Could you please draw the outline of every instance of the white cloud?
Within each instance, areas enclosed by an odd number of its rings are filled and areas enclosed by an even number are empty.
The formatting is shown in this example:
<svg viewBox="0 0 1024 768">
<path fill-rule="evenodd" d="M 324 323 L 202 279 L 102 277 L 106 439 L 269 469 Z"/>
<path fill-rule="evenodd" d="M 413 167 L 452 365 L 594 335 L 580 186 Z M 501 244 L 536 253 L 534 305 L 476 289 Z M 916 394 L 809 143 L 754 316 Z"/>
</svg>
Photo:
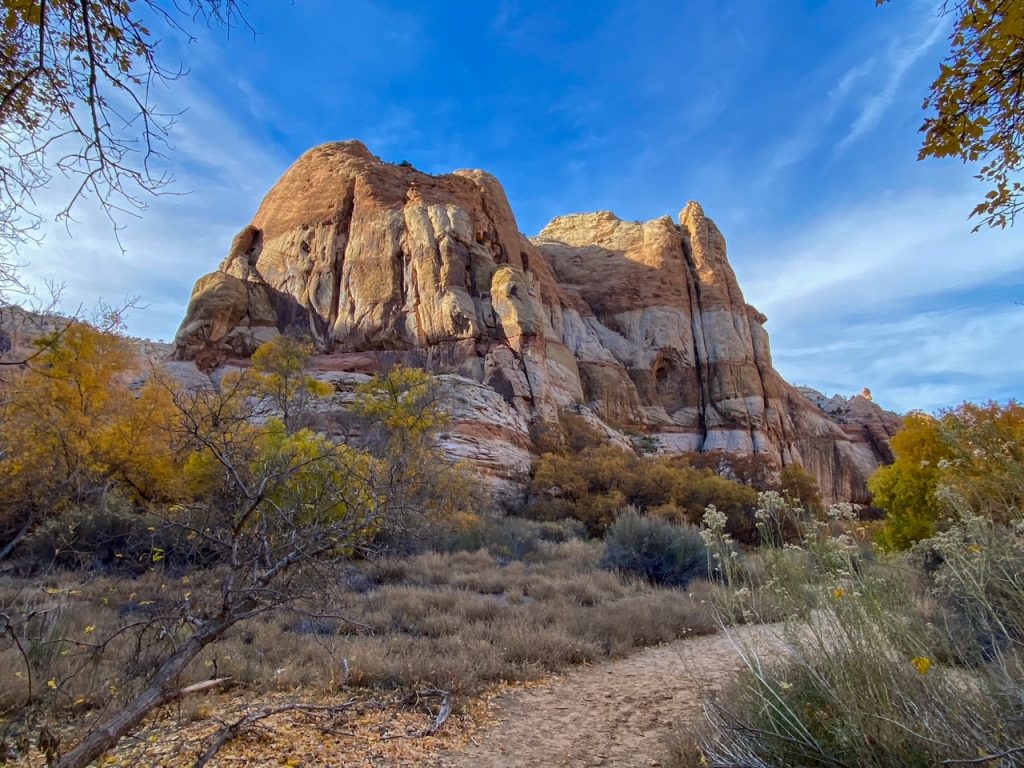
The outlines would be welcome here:
<svg viewBox="0 0 1024 768">
<path fill-rule="evenodd" d="M 835 154 L 841 154 L 852 144 L 876 128 L 885 113 L 901 95 L 900 87 L 910 68 L 935 45 L 947 29 L 948 17 L 934 16 L 923 32 L 916 35 L 916 39 L 901 39 L 892 41 L 886 58 L 877 61 L 875 78 L 883 78 L 883 87 L 874 89 L 863 101 L 859 113 L 846 134 L 835 146 Z"/>
<path fill-rule="evenodd" d="M 172 194 L 150 198 L 140 218 L 121 217 L 120 240 L 126 251 L 121 253 L 111 222 L 98 210 L 94 201 L 85 200 L 75 212 L 76 221 L 67 226 L 50 222 L 44 226 L 42 245 L 22 250 L 25 280 L 38 288 L 47 278 L 66 285 L 63 306 L 66 311 L 93 307 L 100 298 L 113 303 L 128 295 L 137 295 L 148 309 L 128 316 L 129 332 L 154 338 L 170 338 L 177 329 L 195 278 L 215 269 L 227 251 L 232 237 L 251 218 L 262 196 L 291 160 L 249 134 L 245 123 L 219 107 L 195 84 L 187 80 L 174 84 L 176 97 L 190 106 L 172 129 L 172 162 L 176 171 Z M 58 179 L 38 200 L 40 209 L 50 216 L 67 202 L 72 182 Z"/>
<path fill-rule="evenodd" d="M 866 76 L 875 64 L 875 59 L 870 59 L 849 68 L 840 75 L 834 86 L 830 88 L 824 101 L 809 109 L 792 135 L 770 149 L 768 161 L 758 180 L 760 184 L 766 184 L 774 180 L 779 173 L 807 158 L 823 142 L 823 137 L 837 113 L 850 96 L 858 82 Z"/>
<path fill-rule="evenodd" d="M 966 400 L 1005 399 L 1023 394 L 1019 388 L 1019 365 L 1024 322 L 1024 308 L 1004 301 L 997 305 L 951 306 L 945 310 L 922 312 L 903 319 L 850 321 L 832 330 L 842 334 L 842 341 L 819 344 L 807 333 L 807 346 L 788 348 L 776 353 L 776 366 L 789 379 L 831 392 L 854 394 L 864 386 L 870 387 L 880 405 L 900 411 L 914 409 L 934 410 Z M 819 337 L 829 330 L 818 328 Z"/>
<path fill-rule="evenodd" d="M 1012 396 L 1018 389 L 1020 362 L 1024 348 L 1024 308 L 1012 304 L 1013 285 L 1020 284 L 1024 299 L 1024 238 L 1018 230 L 972 232 L 965 217 L 978 191 L 972 187 L 955 192 L 914 191 L 828 214 L 793 237 L 766 243 L 756 258 L 737 264 L 747 299 L 767 314 L 778 368 L 789 379 L 827 390 L 850 394 L 868 385 L 883 405 L 901 410 L 954 404 L 961 400 Z"/>
<path fill-rule="evenodd" d="M 1024 264 L 1024 239 L 1018 230 L 971 232 L 972 224 L 966 217 L 979 191 L 973 187 L 949 193 L 913 189 L 877 198 L 858 206 L 834 211 L 815 222 L 808 223 L 796 237 L 766 243 L 755 264 L 749 263 L 751 275 L 744 283 L 747 293 L 768 315 L 782 318 L 831 316 L 839 312 L 896 306 L 955 290 L 961 291 L 992 283 L 1019 272 Z"/>
</svg>

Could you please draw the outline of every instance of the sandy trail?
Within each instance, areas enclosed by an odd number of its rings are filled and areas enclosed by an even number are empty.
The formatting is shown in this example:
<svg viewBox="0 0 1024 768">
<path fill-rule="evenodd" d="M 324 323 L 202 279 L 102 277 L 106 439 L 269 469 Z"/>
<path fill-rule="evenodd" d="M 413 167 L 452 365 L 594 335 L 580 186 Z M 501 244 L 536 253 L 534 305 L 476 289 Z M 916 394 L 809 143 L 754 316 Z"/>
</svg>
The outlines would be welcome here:
<svg viewBox="0 0 1024 768">
<path fill-rule="evenodd" d="M 769 628 L 752 625 L 705 637 L 687 639 L 645 650 L 621 660 L 574 670 L 544 686 L 505 694 L 495 701 L 496 722 L 474 736 L 477 743 L 458 753 L 444 755 L 432 764 L 435 768 L 532 768 L 563 766 L 609 766 L 631 768 L 658 766 L 665 752 L 664 737 L 702 713 L 701 692 L 719 687 L 742 665 L 734 642 L 764 646 L 774 644 Z"/>
</svg>

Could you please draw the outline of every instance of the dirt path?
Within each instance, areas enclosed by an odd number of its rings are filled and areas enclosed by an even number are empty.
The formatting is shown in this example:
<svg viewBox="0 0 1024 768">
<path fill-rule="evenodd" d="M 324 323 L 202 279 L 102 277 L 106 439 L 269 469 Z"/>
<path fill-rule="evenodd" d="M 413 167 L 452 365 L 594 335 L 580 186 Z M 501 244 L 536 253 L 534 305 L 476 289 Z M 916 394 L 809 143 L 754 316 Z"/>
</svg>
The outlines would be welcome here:
<svg viewBox="0 0 1024 768">
<path fill-rule="evenodd" d="M 495 701 L 496 723 L 476 735 L 476 743 L 458 754 L 445 755 L 432 765 L 436 768 L 533 768 L 563 766 L 613 766 L 617 768 L 648 768 L 659 765 L 667 735 L 701 713 L 701 689 L 719 687 L 741 663 L 732 639 L 724 633 L 679 641 L 647 650 L 617 661 L 576 670 L 544 686 L 506 694 Z M 739 641 L 772 642 L 765 628 L 754 626 L 731 631 Z"/>
</svg>

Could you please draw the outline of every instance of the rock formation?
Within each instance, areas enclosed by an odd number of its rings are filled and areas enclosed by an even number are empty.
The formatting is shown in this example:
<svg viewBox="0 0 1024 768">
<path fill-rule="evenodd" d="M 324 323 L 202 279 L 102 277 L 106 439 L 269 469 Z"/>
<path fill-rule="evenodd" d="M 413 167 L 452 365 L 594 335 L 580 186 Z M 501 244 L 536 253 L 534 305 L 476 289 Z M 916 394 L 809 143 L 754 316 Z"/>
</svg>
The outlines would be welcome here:
<svg viewBox="0 0 1024 768">
<path fill-rule="evenodd" d="M 866 501 L 866 476 L 888 456 L 887 441 L 898 421 L 863 397 L 848 423 L 817 406 L 773 371 L 764 316 L 745 302 L 727 258 L 724 237 L 696 202 L 687 204 L 676 223 L 667 217 L 642 223 L 622 221 L 608 212 L 557 217 L 532 241 L 520 233 L 502 188 L 494 177 L 479 170 L 434 176 L 379 160 L 357 141 L 314 147 L 290 167 L 262 202 L 252 222 L 236 238 L 218 271 L 199 279 L 176 341 L 175 358 L 195 361 L 204 371 L 247 355 L 278 331 L 311 334 L 324 353 L 315 361 L 322 374 L 343 381 L 399 363 L 418 366 L 441 375 L 452 393 L 453 422 L 444 442 L 453 455 L 469 458 L 494 476 L 520 480 L 530 465 L 530 424 L 557 418 L 560 409 L 573 408 L 605 426 L 611 434 L 626 428 L 654 436 L 663 451 L 765 452 L 783 465 L 798 461 L 818 477 L 825 498 Z"/>
</svg>

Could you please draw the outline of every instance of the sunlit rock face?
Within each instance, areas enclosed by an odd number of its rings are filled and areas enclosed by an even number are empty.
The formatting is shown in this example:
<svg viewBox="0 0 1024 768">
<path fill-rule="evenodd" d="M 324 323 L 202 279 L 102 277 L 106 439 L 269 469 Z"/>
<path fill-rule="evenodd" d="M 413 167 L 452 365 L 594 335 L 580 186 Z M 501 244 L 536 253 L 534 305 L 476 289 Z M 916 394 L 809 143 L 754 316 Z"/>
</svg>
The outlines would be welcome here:
<svg viewBox="0 0 1024 768">
<path fill-rule="evenodd" d="M 451 395 L 452 423 L 442 442 L 453 457 L 465 458 L 505 485 L 523 481 L 530 465 L 530 425 L 555 419 L 565 407 L 585 411 L 604 424 L 614 439 L 626 428 L 654 436 L 663 452 L 720 451 L 767 454 L 781 464 L 800 462 L 817 476 L 826 498 L 867 501 L 866 477 L 888 456 L 888 441 L 898 421 L 866 399 L 848 417 L 838 419 L 785 382 L 772 367 L 764 316 L 746 303 L 727 258 L 725 239 L 697 203 L 688 203 L 676 221 L 625 222 L 606 212 L 558 217 L 533 240 L 520 233 L 502 187 L 490 173 L 472 170 L 434 176 L 379 160 L 357 141 L 319 145 L 299 158 L 266 196 L 251 223 L 240 232 L 218 271 L 200 279 L 176 340 L 175 356 L 208 370 L 245 356 L 279 331 L 313 335 L 324 353 L 315 362 L 322 375 L 376 372 L 397 364 L 418 366 L 442 376 Z"/>
</svg>

